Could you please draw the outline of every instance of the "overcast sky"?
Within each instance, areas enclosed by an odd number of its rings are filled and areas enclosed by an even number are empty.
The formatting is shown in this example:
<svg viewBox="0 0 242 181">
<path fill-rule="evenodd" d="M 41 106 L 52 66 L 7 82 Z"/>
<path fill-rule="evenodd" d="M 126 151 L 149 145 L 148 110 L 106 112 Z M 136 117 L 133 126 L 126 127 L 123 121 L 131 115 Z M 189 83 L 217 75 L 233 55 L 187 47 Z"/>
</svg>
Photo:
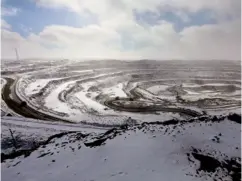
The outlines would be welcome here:
<svg viewBox="0 0 242 181">
<path fill-rule="evenodd" d="M 52 58 L 76 58 L 83 59 L 87 58 L 144 59 L 157 59 L 161 60 L 170 59 L 232 59 L 230 60 L 240 59 L 241 23 L 241 4 L 240 0 L 2 0 L 1 19 L 2 44 L 1 51 L 2 58 L 16 58 L 14 48 L 18 49 L 20 58 L 31 58 L 35 57 Z"/>
</svg>

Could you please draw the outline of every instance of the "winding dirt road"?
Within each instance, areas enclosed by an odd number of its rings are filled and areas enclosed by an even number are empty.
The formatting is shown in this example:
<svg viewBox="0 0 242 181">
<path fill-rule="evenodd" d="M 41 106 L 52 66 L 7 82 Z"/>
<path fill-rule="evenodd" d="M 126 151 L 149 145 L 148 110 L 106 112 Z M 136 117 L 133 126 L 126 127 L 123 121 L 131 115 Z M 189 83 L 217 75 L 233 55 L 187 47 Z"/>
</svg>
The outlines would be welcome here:
<svg viewBox="0 0 242 181">
<path fill-rule="evenodd" d="M 15 112 L 25 117 L 29 118 L 45 120 L 52 121 L 58 121 L 70 123 L 74 123 L 73 122 L 63 119 L 57 118 L 53 116 L 46 114 L 45 114 L 34 109 L 27 105 L 22 107 L 20 105 L 22 101 L 22 100 L 19 99 L 15 92 L 15 83 L 14 79 L 4 77 L 5 81 L 6 79 L 6 83 L 4 86 L 2 90 L 2 98 L 10 109 L 11 109 Z M 11 98 L 10 94 L 11 96 L 12 94 L 15 99 Z M 11 91 L 11 86 L 13 86 L 13 91 Z"/>
<path fill-rule="evenodd" d="M 50 121 L 64 122 L 69 123 L 73 123 L 73 122 L 63 119 L 58 118 L 42 112 L 40 112 L 27 105 L 21 107 L 20 105 L 22 101 L 17 95 L 15 86 L 16 82 L 14 79 L 10 78 L 3 78 L 6 80 L 6 84 L 4 86 L 2 90 L 2 98 L 10 109 L 11 109 L 15 112 L 25 117 L 29 118 L 45 120 Z M 188 116 L 195 117 L 201 116 L 202 114 L 196 111 L 177 107 L 178 108 L 170 107 L 165 107 L 164 105 L 156 104 L 150 106 L 142 107 L 125 107 L 117 106 L 114 101 L 118 101 L 116 100 L 108 100 L 104 102 L 105 105 L 113 109 L 121 111 L 133 112 L 137 112 L 152 113 L 159 111 L 166 112 L 172 112 L 184 114 Z M 135 91 L 130 91 L 134 93 L 134 97 L 139 95 L 135 93 Z"/>
<path fill-rule="evenodd" d="M 126 101 L 130 101 L 131 103 L 133 102 L 126 98 L 122 99 L 121 97 L 120 100 L 111 99 L 104 102 L 105 105 L 113 109 L 121 111 L 133 112 L 150 113 L 159 112 L 157 111 L 164 112 L 168 112 L 179 113 L 184 114 L 191 117 L 195 117 L 202 116 L 202 114 L 196 111 L 188 109 L 177 107 L 171 107 L 154 102 L 153 105 L 138 107 L 137 105 L 136 107 L 132 106 L 126 106 L 128 107 L 120 106 L 116 106 L 118 105 L 114 103 L 117 101 L 121 101 L 119 100 Z M 138 92 L 136 92 L 136 88 L 133 88 L 130 92 L 130 93 L 132 97 L 135 101 L 141 102 L 143 101 L 135 100 L 136 99 L 143 98 L 143 95 Z"/>
</svg>

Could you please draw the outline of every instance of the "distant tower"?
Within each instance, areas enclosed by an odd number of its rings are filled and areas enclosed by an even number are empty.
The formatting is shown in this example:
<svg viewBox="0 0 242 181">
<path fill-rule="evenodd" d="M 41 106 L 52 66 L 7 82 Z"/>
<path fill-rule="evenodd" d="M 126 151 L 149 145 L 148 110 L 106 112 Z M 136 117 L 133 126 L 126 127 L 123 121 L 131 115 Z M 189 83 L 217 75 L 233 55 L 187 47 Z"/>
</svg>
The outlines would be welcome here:
<svg viewBox="0 0 242 181">
<path fill-rule="evenodd" d="M 15 50 L 17 60 L 19 60 L 19 57 L 18 52 L 16 47 Z"/>
</svg>

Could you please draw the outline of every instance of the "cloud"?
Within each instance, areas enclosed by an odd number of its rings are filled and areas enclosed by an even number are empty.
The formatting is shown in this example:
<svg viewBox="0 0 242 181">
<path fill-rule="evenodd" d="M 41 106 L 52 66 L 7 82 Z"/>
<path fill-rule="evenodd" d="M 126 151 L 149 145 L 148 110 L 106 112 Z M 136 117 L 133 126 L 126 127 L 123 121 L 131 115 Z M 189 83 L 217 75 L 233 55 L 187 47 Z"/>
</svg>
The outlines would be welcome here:
<svg viewBox="0 0 242 181">
<path fill-rule="evenodd" d="M 4 19 L 1 19 L 1 29 L 11 29 L 11 25 L 7 23 Z"/>
<path fill-rule="evenodd" d="M 7 7 L 2 7 L 1 10 L 1 16 L 13 16 L 17 15 L 20 11 L 20 9 L 19 8 L 11 7 L 5 8 Z"/>
<path fill-rule="evenodd" d="M 2 32 L 2 43 L 5 47 L 2 51 L 2 57 L 10 58 L 14 56 L 13 48 L 18 48 L 19 52 L 21 58 L 39 57 L 72 58 L 97 58 L 134 59 L 183 59 L 192 59 L 196 60 L 207 59 L 240 59 L 241 22 L 238 14 L 240 1 L 236 0 L 233 1 L 229 0 L 216 1 L 206 0 L 172 0 L 142 0 L 138 1 L 120 0 L 115 1 L 111 0 L 96 1 L 92 0 L 38 0 L 36 5 L 46 8 L 52 8 L 65 9 L 76 12 L 79 16 L 86 15 L 87 11 L 98 16 L 98 24 L 91 24 L 81 27 L 76 27 L 56 25 L 55 24 L 44 27 L 42 31 L 38 33 L 31 32 L 27 37 L 23 37 L 17 33 L 5 28 Z M 177 16 L 181 14 L 181 19 L 186 22 L 189 21 L 189 12 L 197 12 L 208 9 L 212 16 L 219 21 L 215 24 L 193 25 L 188 27 L 184 27 L 180 32 L 175 29 L 175 24 L 166 20 L 161 20 L 153 25 L 138 23 L 133 11 L 159 13 L 164 10 L 174 12 Z"/>
<path fill-rule="evenodd" d="M 165 22 L 159 25 L 147 29 L 134 25 L 133 26 L 137 32 L 133 30 L 131 25 L 125 29 L 127 34 L 131 37 L 130 42 L 132 47 L 124 50 L 122 47 L 122 42 L 125 37 L 118 33 L 112 29 L 108 29 L 98 26 L 88 26 L 84 28 L 76 28 L 64 26 L 54 26 L 46 27 L 43 31 L 38 34 L 32 34 L 26 38 L 21 37 L 18 33 L 11 32 L 10 30 L 2 30 L 2 42 L 4 46 L 3 56 L 8 57 L 15 57 L 12 50 L 17 47 L 22 58 L 35 57 L 54 57 L 77 58 L 134 58 L 175 59 L 173 58 L 182 59 L 240 59 L 240 22 L 237 21 L 218 25 L 213 25 L 195 26 L 186 28 L 178 34 L 174 29 L 171 23 Z"/>
<path fill-rule="evenodd" d="M 22 24 L 20 24 L 20 28 L 23 32 L 28 33 L 30 33 L 32 30 L 33 29 Z"/>
<path fill-rule="evenodd" d="M 107 14 L 114 12 L 125 11 L 126 13 L 130 10 L 135 9 L 139 11 L 156 11 L 160 9 L 163 10 L 165 9 L 184 10 L 191 12 L 195 12 L 206 9 L 215 11 L 216 13 L 223 14 L 232 15 L 236 15 L 240 14 L 240 4 L 241 4 L 240 0 L 220 0 L 222 1 L 214 0 L 215 1 L 207 0 L 166 0 L 141 0 L 137 1 L 123 0 L 104 0 L 100 1 L 94 0 L 36 0 L 36 3 L 40 6 L 52 8 L 66 8 L 73 11 L 79 12 L 87 9 L 94 13 L 102 15 L 106 13 Z"/>
</svg>

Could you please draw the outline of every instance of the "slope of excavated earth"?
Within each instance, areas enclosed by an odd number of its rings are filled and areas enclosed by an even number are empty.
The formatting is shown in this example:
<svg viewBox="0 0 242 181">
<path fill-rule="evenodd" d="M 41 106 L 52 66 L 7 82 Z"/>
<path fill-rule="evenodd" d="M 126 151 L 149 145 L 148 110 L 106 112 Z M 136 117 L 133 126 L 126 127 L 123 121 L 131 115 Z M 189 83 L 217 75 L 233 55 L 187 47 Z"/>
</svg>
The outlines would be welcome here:
<svg viewBox="0 0 242 181">
<path fill-rule="evenodd" d="M 148 181 L 146 180 L 158 181 L 162 180 L 173 181 L 206 180 L 210 181 L 223 180 L 230 180 L 235 181 L 240 180 L 241 174 L 241 160 L 240 133 L 241 115 L 234 115 L 214 117 L 203 117 L 191 119 L 187 121 L 183 120 L 172 120 L 161 122 L 144 123 L 132 126 L 124 125 L 118 128 L 113 128 L 103 133 L 84 133 L 80 131 L 68 132 L 51 136 L 45 141 L 39 142 L 39 145 L 34 147 L 23 153 L 18 153 L 14 152 L 8 155 L 2 154 L 2 180 L 21 181 L 33 180 L 64 181 L 70 180 L 75 181 L 102 181 L 113 180 L 118 181 L 131 180 Z"/>
<path fill-rule="evenodd" d="M 84 125 L 93 125 L 115 127 L 126 123 L 126 120 L 130 117 L 140 123 L 145 122 L 151 122 L 154 120 L 166 120 L 175 118 L 182 119 L 188 119 L 203 115 L 218 115 L 230 112 L 240 111 L 241 105 L 241 78 L 240 61 L 166 61 L 144 60 L 130 61 L 108 60 L 97 61 L 59 60 L 35 60 L 5 61 L 3 60 L 1 68 L 2 72 L 1 85 L 2 94 L 1 107 L 2 116 L 12 115 L 49 121 L 55 121 L 69 123 L 80 123 Z"/>
</svg>

